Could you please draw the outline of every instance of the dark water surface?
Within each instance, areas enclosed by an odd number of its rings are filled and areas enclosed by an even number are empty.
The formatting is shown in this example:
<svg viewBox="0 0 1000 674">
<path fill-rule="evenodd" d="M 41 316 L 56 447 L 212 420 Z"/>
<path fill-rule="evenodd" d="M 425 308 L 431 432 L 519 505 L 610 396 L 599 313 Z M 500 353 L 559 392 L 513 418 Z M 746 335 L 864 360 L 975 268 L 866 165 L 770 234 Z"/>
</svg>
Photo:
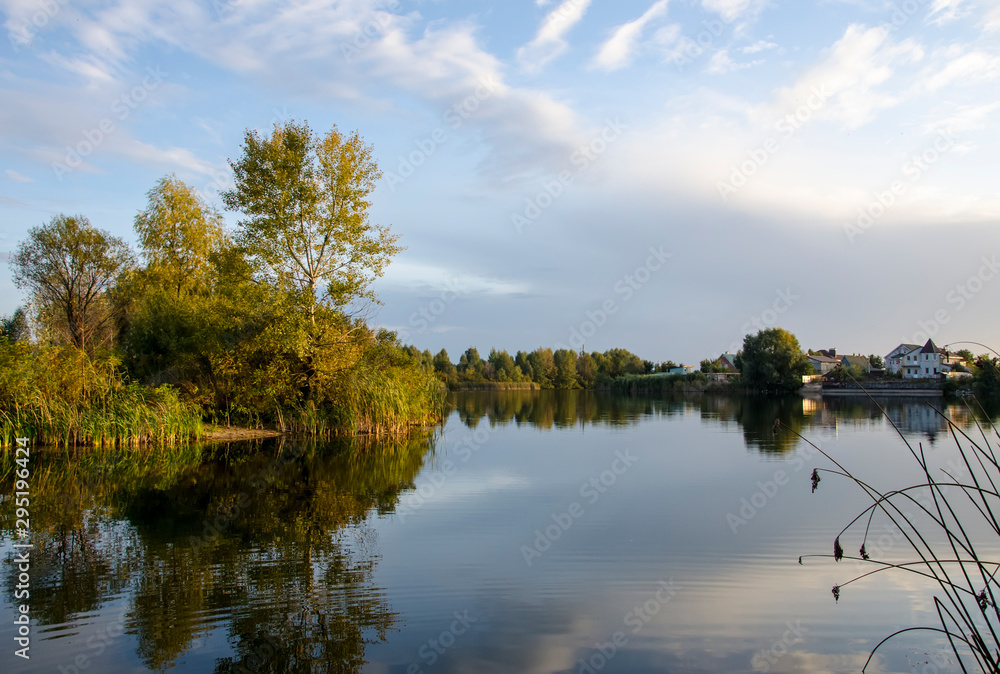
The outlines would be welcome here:
<svg viewBox="0 0 1000 674">
<path fill-rule="evenodd" d="M 31 461 L 30 661 L 15 657 L 18 578 L 11 456 L 4 460 L 1 672 L 385 672 L 415 674 L 466 672 L 859 672 L 874 644 L 898 628 L 937 624 L 930 586 L 911 574 L 888 572 L 845 586 L 837 603 L 830 589 L 870 569 L 856 562 L 798 556 L 832 552 L 834 537 L 869 501 L 850 481 L 827 473 L 813 494 L 809 474 L 832 465 L 797 435 L 805 436 L 881 490 L 916 483 L 921 476 L 903 441 L 868 400 L 756 400 L 718 395 L 652 399 L 573 392 L 461 393 L 443 429 L 404 441 L 323 443 L 268 441 L 135 456 L 106 455 L 69 458 L 33 449 Z M 937 466 L 959 457 L 940 412 L 961 426 L 974 428 L 973 416 L 959 402 L 886 400 L 888 414 L 915 448 L 922 445 Z M 929 633 L 914 632 L 888 643 L 868 671 L 923 672 L 954 670 L 944 643 Z M 876 520 L 867 547 L 886 558 L 907 558 L 907 548 L 894 529 Z M 848 555 L 857 554 L 859 534 L 842 538 Z"/>
</svg>

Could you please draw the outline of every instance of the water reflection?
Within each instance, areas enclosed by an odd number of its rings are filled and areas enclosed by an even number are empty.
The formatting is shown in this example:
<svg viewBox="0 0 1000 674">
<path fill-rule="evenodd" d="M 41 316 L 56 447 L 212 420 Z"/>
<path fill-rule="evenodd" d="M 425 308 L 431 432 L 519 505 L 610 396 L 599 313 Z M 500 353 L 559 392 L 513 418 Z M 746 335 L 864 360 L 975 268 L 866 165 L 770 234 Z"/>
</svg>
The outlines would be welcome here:
<svg viewBox="0 0 1000 674">
<path fill-rule="evenodd" d="M 400 443 L 348 442 L 326 445 L 274 442 L 156 458 L 108 453 L 80 461 L 71 456 L 38 454 L 33 463 L 32 541 L 33 545 L 31 608 L 40 632 L 49 636 L 80 636 L 92 615 L 127 593 L 129 604 L 122 621 L 125 632 L 136 637 L 138 658 L 149 670 L 168 670 L 185 655 L 196 656 L 213 630 L 223 626 L 233 653 L 214 659 L 214 671 L 274 672 L 357 671 L 364 662 L 365 644 L 385 639 L 397 619 L 383 590 L 370 583 L 379 555 L 363 523 L 371 512 L 389 513 L 422 467 L 429 439 L 421 435 Z M 8 562 L 3 570 L 6 596 L 13 597 L 18 567 Z M 3 502 L 4 538 L 10 541 L 13 509 L 9 499 Z M 62 662 L 71 662 L 77 653 L 98 654 L 92 643 L 78 643 Z M 11 457 L 4 457 L 4 472 L 11 471 Z"/>
<path fill-rule="evenodd" d="M 979 402 L 935 397 L 884 397 L 846 396 L 808 399 L 798 395 L 769 398 L 697 393 L 681 393 L 655 398 L 644 396 L 625 396 L 589 391 L 515 391 L 467 392 L 451 397 L 450 403 L 463 424 L 472 429 L 485 420 L 491 425 L 526 424 L 543 429 L 580 427 L 588 425 L 623 426 L 634 425 L 651 418 L 699 415 L 704 422 L 742 431 L 746 446 L 764 454 L 785 455 L 795 450 L 809 432 L 846 425 L 863 427 L 891 423 L 906 435 L 928 440 L 932 445 L 940 436 L 948 434 L 949 420 L 962 428 L 972 427 L 976 422 L 987 423 L 1000 413 L 995 402 L 984 405 Z"/>
<path fill-rule="evenodd" d="M 764 644 L 732 641 L 716 655 L 708 642 L 729 638 L 762 620 L 761 608 L 789 590 L 794 557 L 819 546 L 800 532 L 799 513 L 825 516 L 830 508 L 807 490 L 807 472 L 788 460 L 802 439 L 828 431 L 890 429 L 879 407 L 867 398 L 767 399 L 697 394 L 653 399 L 586 392 L 466 392 L 452 399 L 452 424 L 511 426 L 467 463 L 452 453 L 458 471 L 443 473 L 449 453 L 434 454 L 435 439 L 422 434 L 400 442 L 264 443 L 146 453 L 36 454 L 32 461 L 32 614 L 40 659 L 21 671 L 57 671 L 82 654 L 100 671 L 180 669 L 203 672 L 359 672 L 370 657 L 386 670 L 405 671 L 459 610 L 474 605 L 478 623 L 438 670 L 482 670 L 498 662 L 514 671 L 554 671 L 570 667 L 598 639 L 606 639 L 659 579 L 674 573 L 689 584 L 674 606 L 683 640 L 650 623 L 616 662 L 632 671 L 678 668 L 739 671 Z M 540 565 L 524 567 L 520 546 L 579 495 L 579 485 L 607 468 L 610 454 L 625 447 L 637 451 L 643 469 L 629 474 L 562 537 Z M 979 417 L 960 401 L 894 399 L 883 401 L 888 418 L 909 437 L 936 442 L 947 430 L 946 419 L 967 427 Z M 448 478 L 411 520 L 384 526 L 393 535 L 378 540 L 376 515 L 396 513 L 402 495 L 436 476 Z M 737 532 L 726 521 L 780 469 L 790 473 L 795 484 L 757 508 L 762 511 Z M 827 595 L 831 583 L 797 575 L 793 590 Z M 2 567 L 6 612 L 16 589 L 16 564 Z M 0 499 L 5 543 L 13 537 L 13 502 Z M 98 648 L 89 639 L 98 629 L 128 637 Z M 396 565 L 380 564 L 383 545 L 395 553 Z M 563 434 L 518 433 L 518 428 L 571 431 Z M 678 422 L 637 428 L 653 418 Z M 418 634 L 401 635 L 404 624 L 419 626 Z M 5 456 L 1 469 L 9 476 L 13 457 Z M 576 433 L 595 426 L 609 433 Z M 806 531 L 826 531 L 810 520 Z M 701 655 L 690 648 L 705 639 Z"/>
</svg>

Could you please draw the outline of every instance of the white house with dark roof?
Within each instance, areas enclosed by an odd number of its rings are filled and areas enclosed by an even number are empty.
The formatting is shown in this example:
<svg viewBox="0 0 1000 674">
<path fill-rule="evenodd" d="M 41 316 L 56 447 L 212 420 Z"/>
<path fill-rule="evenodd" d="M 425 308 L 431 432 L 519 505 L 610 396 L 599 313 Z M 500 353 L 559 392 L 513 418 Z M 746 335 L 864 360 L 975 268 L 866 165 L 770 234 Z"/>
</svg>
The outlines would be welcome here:
<svg viewBox="0 0 1000 674">
<path fill-rule="evenodd" d="M 907 355 L 913 353 L 918 353 L 921 348 L 919 344 L 912 344 L 902 343 L 886 355 L 884 360 L 886 370 L 890 373 L 897 374 L 903 370 L 904 366 L 907 362 Z M 911 361 L 915 364 L 917 359 L 915 355 Z"/>
<path fill-rule="evenodd" d="M 925 345 L 917 350 L 909 352 L 904 358 L 903 370 L 905 378 L 938 378 L 946 376 L 955 365 L 963 364 L 964 360 L 960 357 L 937 347 L 930 338 Z"/>
</svg>

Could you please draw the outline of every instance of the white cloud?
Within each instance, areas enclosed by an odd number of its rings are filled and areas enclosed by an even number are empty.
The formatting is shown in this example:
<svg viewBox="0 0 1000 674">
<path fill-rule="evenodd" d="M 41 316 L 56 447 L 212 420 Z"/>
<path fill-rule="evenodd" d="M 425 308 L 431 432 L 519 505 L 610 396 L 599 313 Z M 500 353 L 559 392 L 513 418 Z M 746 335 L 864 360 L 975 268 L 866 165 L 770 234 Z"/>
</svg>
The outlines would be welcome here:
<svg viewBox="0 0 1000 674">
<path fill-rule="evenodd" d="M 610 38 L 602 46 L 599 52 L 592 62 L 594 66 L 610 72 L 626 66 L 631 62 L 636 44 L 641 37 L 643 31 L 648 23 L 654 19 L 665 14 L 667 9 L 668 0 L 658 0 L 639 18 L 617 27 Z"/>
<path fill-rule="evenodd" d="M 761 40 L 753 44 L 746 46 L 741 49 L 742 53 L 748 55 L 758 53 L 765 50 L 777 48 L 779 45 L 775 43 L 764 40 Z"/>
<path fill-rule="evenodd" d="M 981 51 L 974 51 L 955 57 L 943 68 L 923 81 L 923 86 L 927 91 L 932 92 L 953 84 L 962 84 L 967 85 L 978 84 L 984 81 L 996 78 L 1000 73 L 1000 57 L 987 54 Z"/>
<path fill-rule="evenodd" d="M 16 171 L 11 169 L 8 169 L 4 172 L 8 179 L 15 181 L 15 182 L 26 183 L 34 182 L 34 180 L 28 177 L 23 175 Z"/>
<path fill-rule="evenodd" d="M 993 124 L 987 124 L 988 118 L 1000 108 L 1000 102 L 980 105 L 962 106 L 957 107 L 953 113 L 935 120 L 924 125 L 922 129 L 925 134 L 937 134 L 943 129 L 959 135 L 968 131 L 989 128 Z"/>
<path fill-rule="evenodd" d="M 564 52 L 568 47 L 564 38 L 565 34 L 583 18 L 592 0 L 565 0 L 544 18 L 535 38 L 530 42 L 518 49 L 517 58 L 522 67 L 531 72 L 539 71 L 544 65 Z"/>
<path fill-rule="evenodd" d="M 963 0 L 935 0 L 928 13 L 928 20 L 932 23 L 940 25 L 951 22 L 965 15 L 967 12 L 962 10 L 968 7 L 963 5 Z"/>
<path fill-rule="evenodd" d="M 808 69 L 793 85 L 779 89 L 772 103 L 759 112 L 765 116 L 761 121 L 768 124 L 803 105 L 816 92 L 823 92 L 825 100 L 822 106 L 814 112 L 814 118 L 841 122 L 848 130 L 859 127 L 873 119 L 880 110 L 897 106 L 902 100 L 901 94 L 891 93 L 884 87 L 891 79 L 897 67 L 922 60 L 924 53 L 923 48 L 911 38 L 897 44 L 890 41 L 886 33 L 878 28 L 868 29 L 857 23 L 847 28 L 843 36 L 828 51 L 825 59 Z"/>
<path fill-rule="evenodd" d="M 762 61 L 755 61 L 747 63 L 738 63 L 733 61 L 730 56 L 727 49 L 722 49 L 715 52 L 709 62 L 706 68 L 706 73 L 719 75 L 749 68 L 762 63 Z"/>
<path fill-rule="evenodd" d="M 389 267 L 383 279 L 383 283 L 412 289 L 415 287 L 434 294 L 449 290 L 459 296 L 480 295 L 500 296 L 523 295 L 531 290 L 527 283 L 482 276 L 453 269 L 438 265 L 398 260 Z"/>
<path fill-rule="evenodd" d="M 750 16 L 758 14 L 765 6 L 767 0 L 702 0 L 702 6 L 707 10 L 717 13 L 728 22 L 731 22 L 746 16 Z"/>
<path fill-rule="evenodd" d="M 1000 4 L 991 9 L 985 18 L 984 25 L 984 30 L 988 32 L 996 31 L 1000 30 Z"/>
</svg>

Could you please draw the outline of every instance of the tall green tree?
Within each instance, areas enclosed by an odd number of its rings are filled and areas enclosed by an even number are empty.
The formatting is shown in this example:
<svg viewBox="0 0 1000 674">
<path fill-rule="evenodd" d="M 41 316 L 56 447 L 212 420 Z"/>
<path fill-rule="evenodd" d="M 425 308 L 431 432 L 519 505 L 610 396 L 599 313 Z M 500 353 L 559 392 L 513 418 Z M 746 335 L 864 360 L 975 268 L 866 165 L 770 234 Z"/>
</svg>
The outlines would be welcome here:
<svg viewBox="0 0 1000 674">
<path fill-rule="evenodd" d="M 544 347 L 537 349 L 529 354 L 528 358 L 533 374 L 535 382 L 544 388 L 552 388 L 556 379 L 557 371 L 553 353 L 550 348 Z"/>
<path fill-rule="evenodd" d="M 589 388 L 593 387 L 597 372 L 597 367 L 591 354 L 581 351 L 578 355 L 576 361 L 578 382 L 585 388 Z"/>
<path fill-rule="evenodd" d="M 579 388 L 579 384 L 577 372 L 577 356 L 576 352 L 566 349 L 560 349 L 554 352 L 553 357 L 556 370 L 556 375 L 553 383 L 556 388 L 563 389 L 570 389 Z"/>
<path fill-rule="evenodd" d="M 345 136 L 335 126 L 324 136 L 316 136 L 307 124 L 291 122 L 276 126 L 268 138 L 248 130 L 245 135 L 242 158 L 230 162 L 234 173 L 234 188 L 221 194 L 227 207 L 242 214 L 238 240 L 248 254 L 259 259 L 273 279 L 294 289 L 313 320 L 318 303 L 341 307 L 362 296 L 371 297 L 369 284 L 382 273 L 393 255 L 401 250 L 389 229 L 369 222 L 370 195 L 381 175 L 372 150 L 357 132 Z"/>
<path fill-rule="evenodd" d="M 221 195 L 227 207 L 242 214 L 236 242 L 259 269 L 259 274 L 279 292 L 285 293 L 303 321 L 299 346 L 304 370 L 304 392 L 307 399 L 314 399 L 321 384 L 352 365 L 341 357 L 346 353 L 344 310 L 351 302 L 363 298 L 375 300 L 369 284 L 383 273 L 392 256 L 402 249 L 389 229 L 369 222 L 370 196 L 380 175 L 372 150 L 357 132 L 345 136 L 334 126 L 325 136 L 317 136 L 307 124 L 292 122 L 276 126 L 267 138 L 248 130 L 245 134 L 242 157 L 232 162 L 235 186 Z"/>
<path fill-rule="evenodd" d="M 782 328 L 769 328 L 760 331 L 755 335 L 745 335 L 743 349 L 739 357 L 742 376 L 750 388 L 762 392 L 784 392 L 797 390 L 802 384 L 802 376 L 814 372 L 807 357 L 803 352 L 796 337 Z"/>
<path fill-rule="evenodd" d="M 522 379 L 520 370 L 516 365 L 513 359 L 505 349 L 499 351 L 494 348 L 490 352 L 488 360 L 493 366 L 496 376 L 497 381 L 506 382 L 516 382 Z"/>
<path fill-rule="evenodd" d="M 27 313 L 23 307 L 18 307 L 12 315 L 0 317 L 0 336 L 6 337 L 10 342 L 29 341 L 31 331 Z"/>
<path fill-rule="evenodd" d="M 122 274 L 133 267 L 135 262 L 132 252 L 123 240 L 95 227 L 83 215 L 67 216 L 59 213 L 45 226 L 30 228 L 27 240 L 20 243 L 11 260 L 14 281 L 18 288 L 28 290 L 32 295 L 44 321 L 58 340 L 63 340 L 92 355 L 96 349 L 109 343 L 114 333 L 114 310 L 110 295 Z"/>
<path fill-rule="evenodd" d="M 145 271 L 151 281 L 179 297 L 183 294 L 206 290 L 210 284 L 211 256 L 220 250 L 225 242 L 221 214 L 203 201 L 195 191 L 174 175 L 162 177 L 147 194 L 148 206 L 136 215 L 134 224 L 142 255 L 146 263 Z"/>
</svg>

